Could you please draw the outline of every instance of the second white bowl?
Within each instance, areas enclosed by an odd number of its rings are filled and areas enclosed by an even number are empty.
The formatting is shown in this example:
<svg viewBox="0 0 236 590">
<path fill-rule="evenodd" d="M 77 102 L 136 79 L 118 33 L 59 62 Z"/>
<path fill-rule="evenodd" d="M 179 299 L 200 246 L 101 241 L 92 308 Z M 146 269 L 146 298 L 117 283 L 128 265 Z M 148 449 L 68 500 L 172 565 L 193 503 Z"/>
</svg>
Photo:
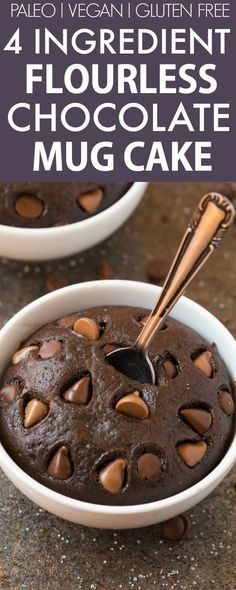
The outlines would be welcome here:
<svg viewBox="0 0 236 590">
<path fill-rule="evenodd" d="M 118 229 L 128 218 L 137 206 L 141 199 L 146 189 L 148 183 L 142 182 L 134 182 L 127 192 L 114 204 L 102 212 L 88 219 L 71 224 L 52 228 L 31 229 L 8 226 L 0 224 L 0 256 L 18 260 L 50 260 L 64 257 L 81 252 L 97 244 L 108 237 Z"/>
</svg>

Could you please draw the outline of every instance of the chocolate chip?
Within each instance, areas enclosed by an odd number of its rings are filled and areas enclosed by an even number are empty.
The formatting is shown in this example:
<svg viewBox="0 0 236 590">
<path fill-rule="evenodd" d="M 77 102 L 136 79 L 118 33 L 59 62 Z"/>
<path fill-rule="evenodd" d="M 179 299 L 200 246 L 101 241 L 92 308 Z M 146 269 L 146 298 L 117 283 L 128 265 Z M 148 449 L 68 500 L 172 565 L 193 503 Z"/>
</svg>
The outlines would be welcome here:
<svg viewBox="0 0 236 590">
<path fill-rule="evenodd" d="M 89 376 L 85 376 L 80 379 L 70 387 L 66 390 L 63 396 L 66 401 L 80 405 L 87 405 L 90 399 L 91 380 Z"/>
<path fill-rule="evenodd" d="M 104 196 L 102 189 L 98 188 L 99 189 L 89 192 L 83 194 L 78 197 L 78 203 L 81 208 L 88 213 L 91 214 L 95 213 L 101 204 Z"/>
<path fill-rule="evenodd" d="M 13 384 L 6 384 L 0 391 L 0 398 L 5 402 L 9 404 L 14 402 L 17 397 L 18 397 L 19 393 L 19 391 L 17 387 Z"/>
<path fill-rule="evenodd" d="M 42 201 L 37 197 L 33 195 L 27 194 L 23 194 L 18 197 L 15 203 L 15 209 L 18 214 L 22 217 L 26 219 L 36 219 L 41 216 L 44 210 L 44 205 Z"/>
<path fill-rule="evenodd" d="M 148 314 L 146 315 L 141 318 L 140 318 L 139 322 L 144 326 L 147 322 L 149 318 L 149 315 Z"/>
<path fill-rule="evenodd" d="M 66 220 L 60 219 L 62 220 L 59 220 L 52 225 L 52 227 L 60 227 L 66 225 L 68 225 L 69 224 L 67 220 Z"/>
<path fill-rule="evenodd" d="M 112 279 L 114 275 L 113 270 L 106 260 L 101 260 L 99 266 L 99 277 L 97 277 L 101 280 L 105 280 Z"/>
<path fill-rule="evenodd" d="M 178 372 L 177 366 L 176 365 L 174 361 L 168 358 L 164 362 L 164 367 L 166 375 L 169 379 L 173 379 L 177 376 Z"/>
<path fill-rule="evenodd" d="M 46 287 L 48 291 L 54 291 L 58 289 L 62 288 L 68 285 L 68 278 L 65 274 L 57 272 L 51 274 L 50 275 L 47 279 L 46 283 Z"/>
<path fill-rule="evenodd" d="M 42 360 L 43 359 L 47 359 L 53 356 L 61 349 L 62 345 L 60 341 L 56 340 L 48 340 L 50 341 L 45 341 L 41 346 L 38 353 Z"/>
<path fill-rule="evenodd" d="M 44 403 L 39 400 L 35 399 L 31 399 L 28 403 L 25 410 L 24 424 L 25 428 L 29 428 L 31 427 L 40 421 L 46 416 L 48 412 L 48 408 L 47 404 Z"/>
<path fill-rule="evenodd" d="M 148 316 L 148 314 L 138 319 L 138 322 L 142 324 L 144 327 L 147 322 L 150 316 L 150 313 Z M 159 332 L 166 330 L 168 326 L 167 322 L 163 322 L 159 329 Z"/>
<path fill-rule="evenodd" d="M 147 418 L 149 414 L 149 410 L 144 400 L 140 397 L 140 393 L 138 391 L 134 391 L 134 392 L 124 396 L 117 402 L 115 407 L 116 411 L 123 413 L 130 416 L 138 418 L 143 419 Z"/>
<path fill-rule="evenodd" d="M 234 401 L 232 395 L 228 392 L 223 390 L 220 396 L 220 404 L 222 409 L 225 414 L 229 416 L 233 415 L 234 411 Z"/>
<path fill-rule="evenodd" d="M 62 318 L 57 322 L 60 327 L 70 328 L 74 328 L 73 327 L 78 318 L 78 316 L 74 315 L 72 316 L 66 316 Z"/>
<path fill-rule="evenodd" d="M 212 415 L 206 410 L 198 408 L 185 408 L 180 411 L 180 414 L 184 421 L 199 434 L 203 434 L 208 431 L 212 424 Z"/>
<path fill-rule="evenodd" d="M 28 346 L 24 347 L 16 352 L 13 356 L 12 358 L 12 362 L 13 364 L 17 364 L 26 358 L 27 358 L 30 353 L 30 352 L 37 351 L 38 351 L 39 347 L 36 345 L 30 345 L 32 346 Z"/>
<path fill-rule="evenodd" d="M 165 539 L 172 541 L 176 541 L 180 540 L 185 537 L 190 528 L 190 522 L 188 518 L 182 515 L 180 515 L 162 523 L 161 527 L 162 529 L 162 533 Z"/>
<path fill-rule="evenodd" d="M 163 223 L 169 223 L 171 220 L 171 216 L 165 213 L 161 215 L 160 220 Z"/>
<path fill-rule="evenodd" d="M 159 458 L 156 454 L 150 452 L 146 453 L 145 453 L 139 457 L 137 464 L 137 469 L 140 476 L 147 479 L 155 478 L 160 476 L 161 474 L 161 462 Z"/>
<path fill-rule="evenodd" d="M 167 276 L 169 270 L 169 266 L 166 260 L 160 259 L 153 259 L 148 263 L 147 272 L 149 279 L 153 282 L 157 282 Z"/>
<path fill-rule="evenodd" d="M 109 354 L 109 353 L 114 351 L 117 347 L 117 345 L 110 344 L 106 344 L 103 348 L 103 351 L 105 355 Z"/>
<path fill-rule="evenodd" d="M 160 326 L 158 331 L 160 332 L 166 330 L 168 327 L 168 323 L 164 321 Z"/>
<path fill-rule="evenodd" d="M 100 333 L 100 326 L 93 319 L 86 317 L 82 317 L 84 318 L 79 318 L 75 323 L 73 329 L 75 332 L 91 340 L 95 340 L 99 339 Z"/>
<path fill-rule="evenodd" d="M 179 443 L 177 446 L 177 451 L 180 457 L 184 462 L 187 466 L 192 468 L 196 466 L 203 458 L 207 451 L 207 444 L 203 441 L 196 442 L 191 442 Z"/>
<path fill-rule="evenodd" d="M 69 451 L 67 447 L 63 445 L 58 449 L 49 463 L 48 472 L 51 477 L 55 479 L 60 479 L 64 480 L 69 478 L 73 474 L 73 469 Z"/>
<path fill-rule="evenodd" d="M 121 491 L 124 484 L 125 478 L 125 471 L 127 464 L 126 460 L 120 459 L 116 459 L 110 463 L 101 470 L 99 474 L 99 479 L 104 489 L 113 494 L 117 494 Z"/>
<path fill-rule="evenodd" d="M 213 374 L 213 368 L 212 359 L 213 361 L 212 353 L 209 351 L 205 351 L 201 353 L 196 357 L 193 360 L 194 365 L 199 368 L 201 372 L 209 378 L 211 378 Z"/>
</svg>

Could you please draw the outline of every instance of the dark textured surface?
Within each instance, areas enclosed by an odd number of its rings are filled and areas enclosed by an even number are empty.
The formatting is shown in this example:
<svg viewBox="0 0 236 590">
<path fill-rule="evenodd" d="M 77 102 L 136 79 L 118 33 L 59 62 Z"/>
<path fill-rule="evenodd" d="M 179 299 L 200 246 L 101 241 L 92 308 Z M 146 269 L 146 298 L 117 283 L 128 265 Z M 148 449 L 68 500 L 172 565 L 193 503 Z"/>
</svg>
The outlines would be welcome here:
<svg viewBox="0 0 236 590">
<path fill-rule="evenodd" d="M 192 524 L 192 528 L 187 538 L 176 544 L 161 539 L 160 525 L 133 531 L 101 531 L 89 529 L 65 522 L 40 510 L 24 497 L 1 474 L 1 545 L 0 588 L 4 590 L 39 589 L 61 590 L 64 586 L 73 590 L 165 590 L 193 590 L 197 588 L 204 590 L 235 590 L 235 519 L 236 479 L 234 470 L 217 489 L 213 494 L 189 513 Z M 143 280 L 147 280 L 147 261 L 156 257 L 170 261 L 191 213 L 199 197 L 215 186 L 203 184 L 155 184 L 150 187 L 147 195 L 134 215 L 122 229 L 106 242 L 87 253 L 62 261 L 35 265 L 24 263 L 20 264 L 3 260 L 0 268 L 1 290 L 1 302 L 0 313 L 2 323 L 22 306 L 54 287 L 98 277 L 100 261 L 105 258 L 112 267 L 116 277 Z M 236 232 L 234 227 L 224 244 L 188 290 L 188 294 L 211 311 L 236 335 L 236 294 L 235 290 L 236 260 L 235 250 Z"/>
</svg>

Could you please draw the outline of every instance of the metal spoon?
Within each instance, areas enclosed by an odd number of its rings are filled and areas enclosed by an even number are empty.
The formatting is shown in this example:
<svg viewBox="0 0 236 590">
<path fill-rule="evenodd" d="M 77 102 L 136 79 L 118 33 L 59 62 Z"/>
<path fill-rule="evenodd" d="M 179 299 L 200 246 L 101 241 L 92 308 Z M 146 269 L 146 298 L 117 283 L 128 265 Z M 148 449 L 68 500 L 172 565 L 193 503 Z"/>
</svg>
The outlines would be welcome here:
<svg viewBox="0 0 236 590">
<path fill-rule="evenodd" d="M 119 348 L 107 354 L 105 359 L 117 370 L 142 383 L 150 383 L 155 384 L 155 371 L 148 354 L 148 348 L 155 334 L 160 328 L 168 314 L 202 266 L 203 266 L 214 250 L 220 243 L 226 230 L 231 226 L 235 215 L 235 209 L 231 202 L 225 197 L 217 193 L 209 193 L 202 198 L 185 233 L 169 272 L 155 307 L 151 313 L 136 342 L 132 347 L 125 347 Z"/>
</svg>

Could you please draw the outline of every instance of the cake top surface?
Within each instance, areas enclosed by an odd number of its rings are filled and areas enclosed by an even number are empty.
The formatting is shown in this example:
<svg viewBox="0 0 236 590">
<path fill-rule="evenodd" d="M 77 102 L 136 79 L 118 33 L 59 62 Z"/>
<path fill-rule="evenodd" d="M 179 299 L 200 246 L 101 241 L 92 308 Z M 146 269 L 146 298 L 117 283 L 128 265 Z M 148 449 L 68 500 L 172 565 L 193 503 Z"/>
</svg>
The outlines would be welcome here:
<svg viewBox="0 0 236 590">
<path fill-rule="evenodd" d="M 150 354 L 156 373 L 156 385 L 141 384 L 120 373 L 107 363 L 106 354 L 117 346 L 133 344 L 147 318 L 147 310 L 124 307 L 106 307 L 89 309 L 51 323 L 37 331 L 16 351 L 2 380 L 0 392 L 0 421 L 2 442 L 15 461 L 36 480 L 63 494 L 86 501 L 105 504 L 136 504 L 165 498 L 191 486 L 210 472 L 222 458 L 231 438 L 234 405 L 228 372 L 218 355 L 215 346 L 209 346 L 199 334 L 170 317 L 152 342 Z"/>
</svg>

